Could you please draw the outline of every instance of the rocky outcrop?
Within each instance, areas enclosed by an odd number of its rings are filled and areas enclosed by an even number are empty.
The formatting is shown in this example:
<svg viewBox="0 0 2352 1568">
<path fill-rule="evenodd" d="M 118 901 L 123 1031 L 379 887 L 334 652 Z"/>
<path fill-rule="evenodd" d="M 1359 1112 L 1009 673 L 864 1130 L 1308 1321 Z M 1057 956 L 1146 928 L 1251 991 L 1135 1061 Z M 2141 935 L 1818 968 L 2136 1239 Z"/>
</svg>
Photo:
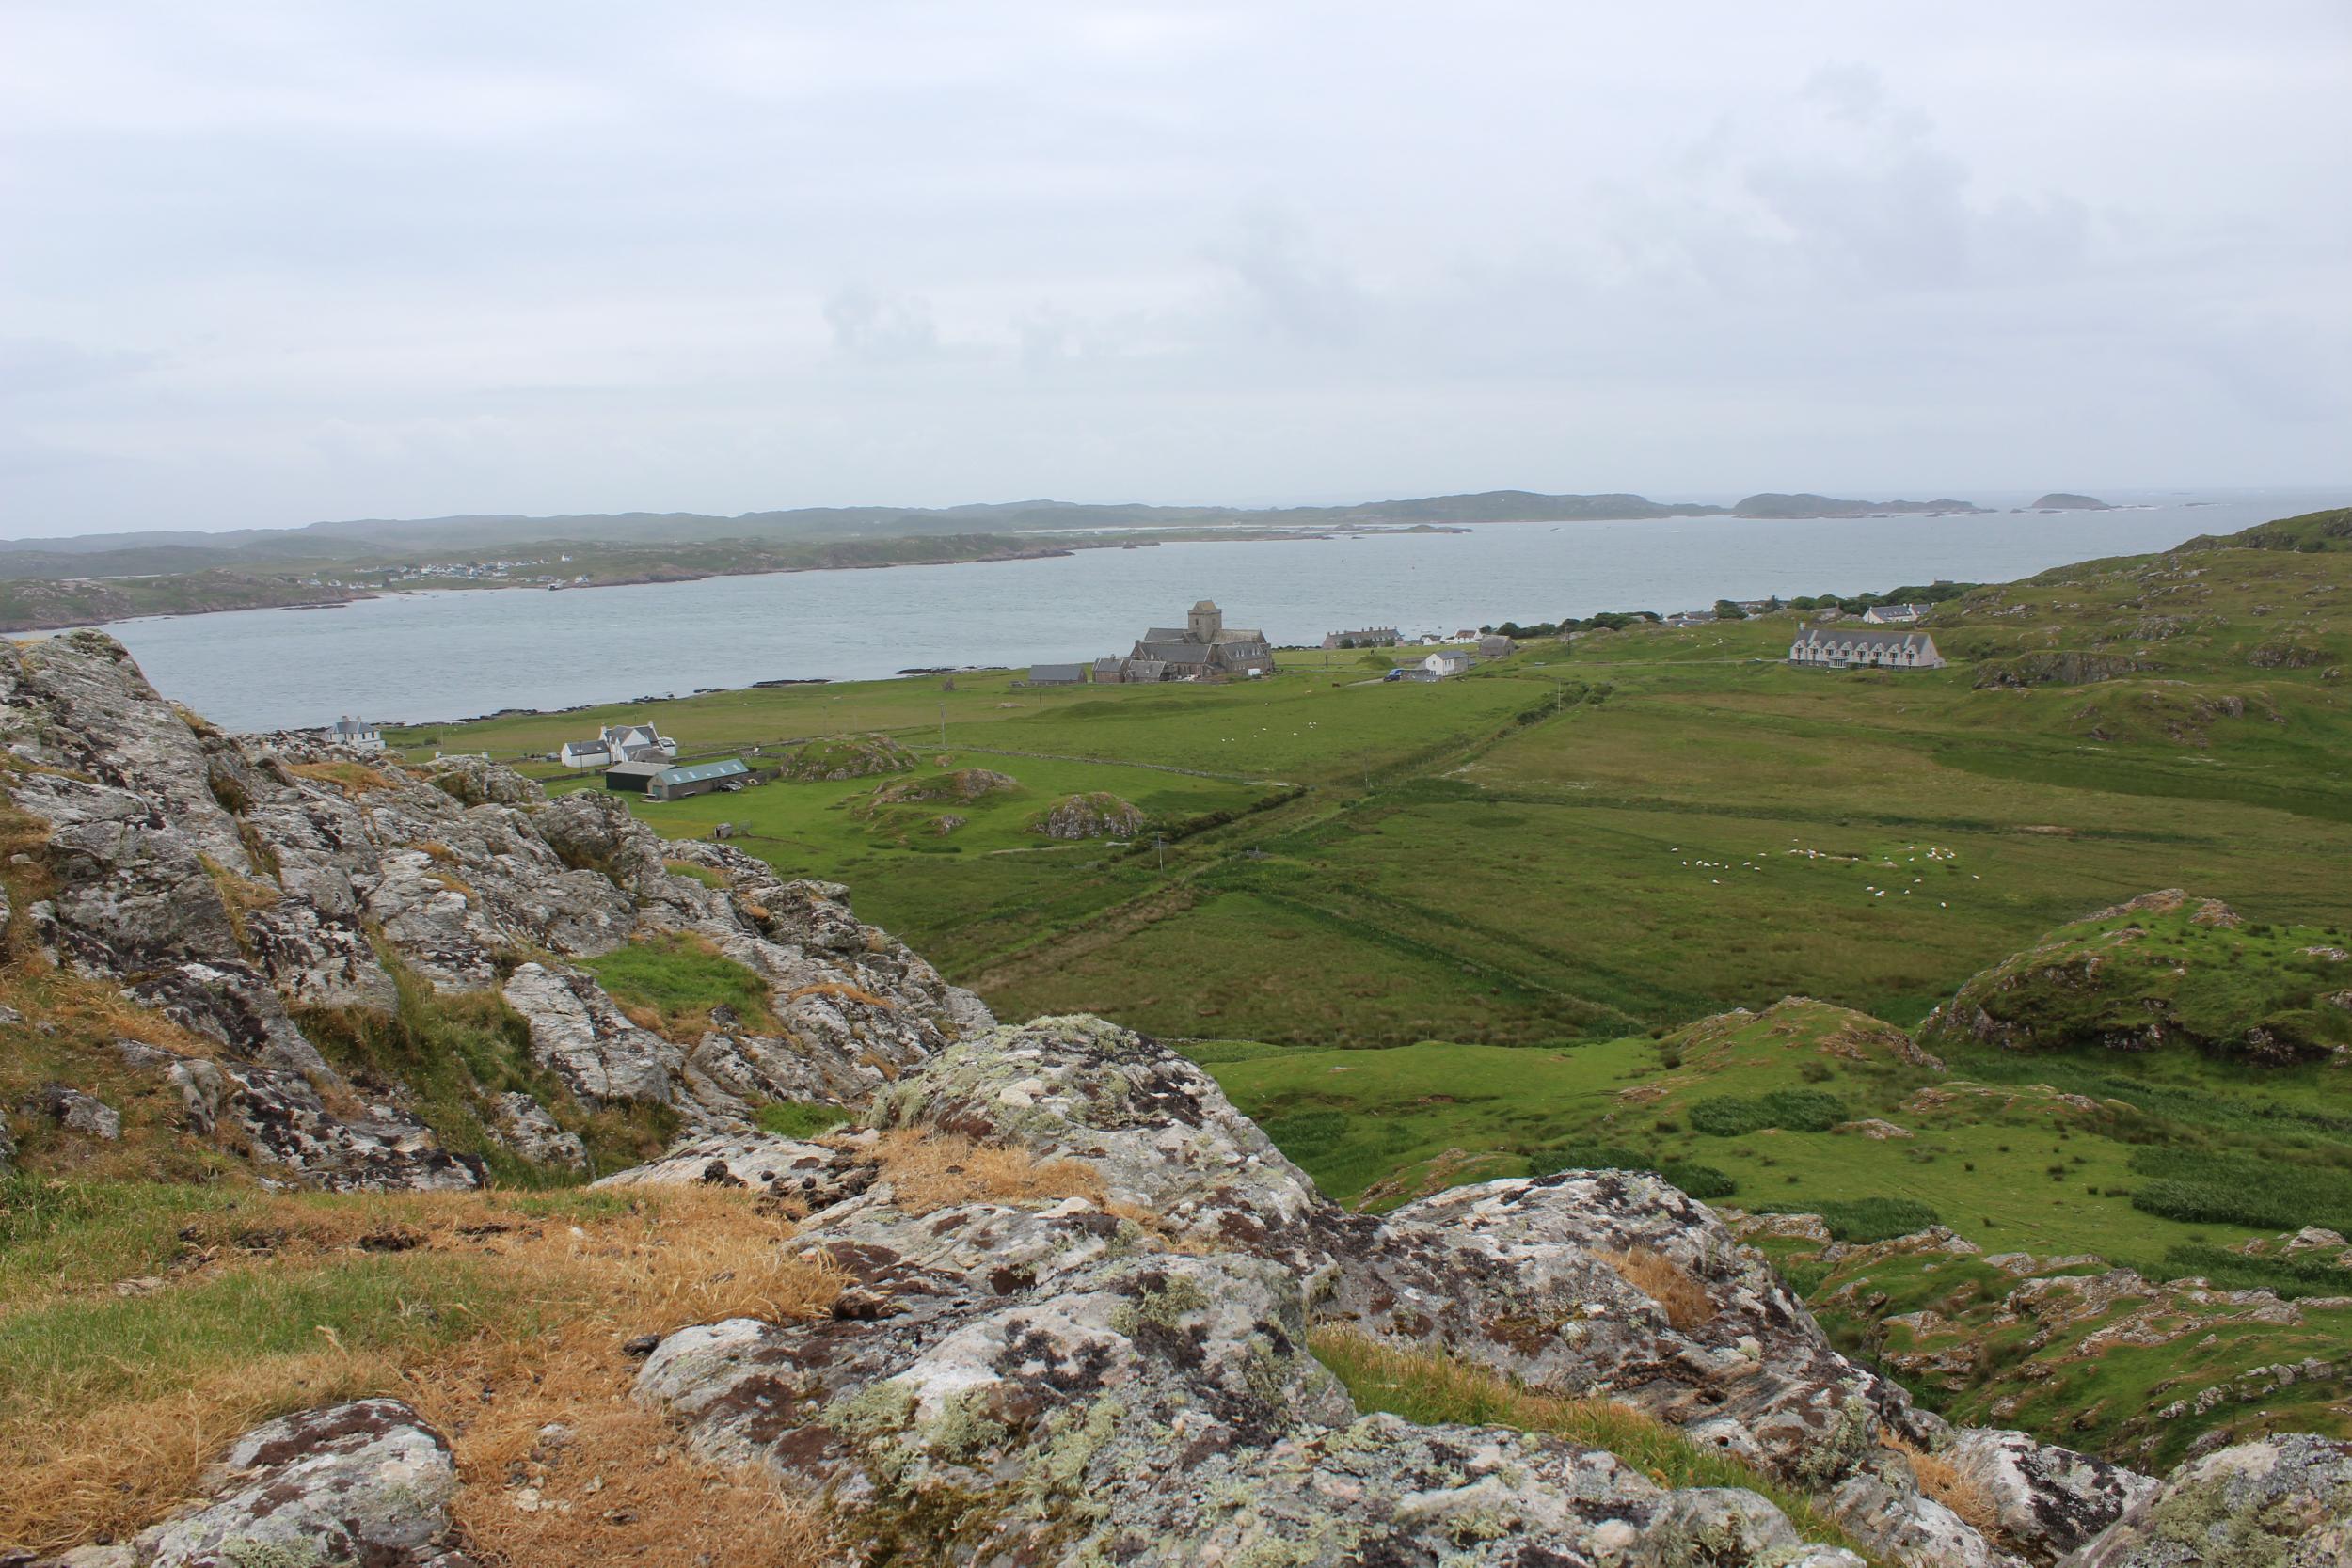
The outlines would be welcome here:
<svg viewBox="0 0 2352 1568">
<path fill-rule="evenodd" d="M 513 1090 L 499 1096 L 496 1117 L 486 1129 L 500 1144 L 527 1162 L 539 1166 L 584 1173 L 590 1165 L 586 1148 L 579 1135 L 562 1129 L 546 1108 L 527 1094 Z"/>
<path fill-rule="evenodd" d="M 1066 796 L 1031 823 L 1031 830 L 1057 840 L 1074 841 L 1104 837 L 1130 838 L 1148 825 L 1149 817 L 1137 806 L 1112 793 L 1096 791 Z"/>
<path fill-rule="evenodd" d="M 2186 1463 L 2088 1545 L 2063 1560 L 2063 1568 L 2334 1568 L 2352 1560 L 2352 1443 L 2293 1433 L 2240 1445 Z"/>
<path fill-rule="evenodd" d="M 121 1118 L 119 1113 L 94 1096 L 59 1082 L 40 1085 L 25 1098 L 21 1109 L 28 1114 L 43 1117 L 67 1132 L 103 1141 L 114 1141 L 121 1137 Z"/>
<path fill-rule="evenodd" d="M 2120 655 L 2060 651 L 2030 653 L 2001 660 L 1989 660 L 1979 665 L 1973 684 L 1976 689 L 2022 688 L 2046 685 L 2075 686 L 2108 680 L 2154 668 L 2144 660 Z"/>
<path fill-rule="evenodd" d="M 2040 1443 L 2023 1433 L 1979 1429 L 1963 1432 L 1939 1456 L 1960 1479 L 1992 1506 L 2002 1539 L 2037 1562 L 2048 1562 L 2083 1545 L 2159 1488 L 2155 1480 L 2083 1454 Z"/>
<path fill-rule="evenodd" d="M 857 809 L 866 816 L 886 807 L 906 804 L 971 802 L 992 794 L 1018 792 L 1020 782 L 997 770 L 967 767 L 933 776 L 878 786 Z"/>
<path fill-rule="evenodd" d="M 1152 1214 L 1155 1227 L 1181 1245 L 1262 1257 L 1286 1266 L 1318 1295 L 1336 1279 L 1340 1256 L 1369 1227 L 1335 1206 L 1226 1097 L 1203 1069 L 1154 1042 L 1098 1019 L 1078 1016 L 1006 1026 L 955 1048 L 878 1097 L 866 1117 L 876 1129 L 918 1128 L 1016 1146 L 1042 1158 L 1079 1158 L 1102 1176 L 1109 1201 Z"/>
<path fill-rule="evenodd" d="M 478 1185 L 482 1175 L 476 1163 L 443 1149 L 430 1128 L 398 1107 L 378 1102 L 341 1114 L 330 1108 L 318 1088 L 305 1076 L 236 1060 L 191 1056 L 136 1040 L 122 1039 L 115 1047 L 125 1066 L 160 1075 L 180 1096 L 182 1127 L 192 1136 L 223 1143 L 246 1154 L 275 1178 L 331 1190 L 462 1190 Z M 337 1086 L 344 1096 L 353 1092 L 338 1080 Z"/>
<path fill-rule="evenodd" d="M 778 768 L 783 779 L 811 782 L 839 782 L 891 773 L 913 771 L 919 764 L 914 754 L 890 736 L 879 734 L 808 742 L 787 755 Z"/>
<path fill-rule="evenodd" d="M 826 1209 L 866 1191 L 876 1178 L 872 1161 L 859 1158 L 855 1139 L 811 1143 L 755 1133 L 723 1133 L 691 1138 L 677 1144 L 658 1160 L 606 1177 L 595 1183 L 598 1188 L 697 1184 L 748 1189 L 764 1197 L 795 1203 L 803 1212 Z"/>
<path fill-rule="evenodd" d="M 1829 1491 L 1839 1518 L 1863 1541 L 1905 1561 L 1993 1564 L 2004 1559 L 1944 1504 L 1923 1495 L 1896 1446 L 1931 1448 L 1946 1435 L 1942 1421 L 1913 1409 L 1900 1388 L 1853 1365 L 1832 1350 L 1801 1302 L 1708 1210 L 1653 1176 L 1609 1170 L 1497 1181 L 1451 1190 L 1391 1212 L 1348 1266 L 1327 1311 L 1377 1333 L 1479 1363 L 1537 1388 L 1624 1401 L 1682 1429 L 1691 1438 L 1804 1487 Z"/>
<path fill-rule="evenodd" d="M 1963 1436 L 1829 1348 L 1802 1306 L 1708 1212 L 1652 1177 L 1594 1172 L 1465 1188 L 1376 1220 L 1340 1212 L 1183 1057 L 1096 1019 L 1062 1018 L 1000 1029 L 951 1048 L 875 1097 L 863 1133 L 809 1146 L 755 1139 L 700 1144 L 614 1181 L 737 1181 L 817 1204 L 793 1243 L 839 1269 L 847 1285 L 829 1320 L 772 1324 L 745 1319 L 688 1328 L 661 1342 L 641 1374 L 638 1395 L 684 1418 L 704 1453 L 770 1465 L 783 1487 L 834 1498 L 872 1561 L 904 1549 L 939 1561 L 1120 1562 L 1173 1539 L 1199 1544 L 1188 1561 L 1846 1564 L 1849 1554 L 1804 1543 L 1774 1507 L 1750 1493 L 1662 1489 L 1610 1456 L 1553 1437 L 1361 1417 L 1305 1348 L 1311 1323 L 1344 1323 L 1395 1344 L 1431 1348 L 1550 1393 L 1613 1399 L 1657 1414 L 1697 1448 L 1729 1451 L 1824 1498 L 1851 1532 L 1895 1563 L 1995 1567 L 2047 1554 L 1986 1537 L 1922 1490 L 1898 1444 L 1931 1450 Z M 918 1202 L 892 1164 L 908 1132 L 1018 1152 L 1041 1169 L 1080 1173 L 1020 1198 L 973 1175 L 962 1188 L 933 1172 Z M 2080 1456 L 2037 1449 L 2013 1483 L 2020 1509 L 2099 1518 Z"/>
<path fill-rule="evenodd" d="M 272 1421 L 246 1434 L 232 1446 L 210 1480 L 213 1496 L 123 1544 L 75 1553 L 75 1568 L 222 1568 L 226 1565 L 299 1564 L 306 1568 L 472 1568 L 448 1512 L 458 1480 L 447 1444 L 405 1403 L 377 1398 L 310 1410 Z"/>
<path fill-rule="evenodd" d="M 190 1124 L 247 1142 L 275 1174 L 331 1185 L 445 1185 L 470 1168 L 439 1149 L 431 1131 L 397 1108 L 399 1085 L 370 1089 L 388 1102 L 345 1115 L 364 1096 L 304 1035 L 304 1008 L 394 1013 L 405 980 L 446 992 L 500 991 L 526 1019 L 532 1051 L 584 1103 L 668 1105 L 697 1127 L 743 1127 L 759 1101 L 779 1098 L 856 1103 L 891 1077 L 993 1021 L 977 999 L 850 911 L 839 886 L 783 879 L 762 863 L 720 845 L 667 846 L 601 791 L 546 800 L 535 783 L 477 758 L 440 759 L 410 770 L 389 757 L 340 752 L 310 736 L 223 737 L 159 698 L 115 642 L 78 633 L 32 647 L 0 647 L 0 739 L 19 764 L 6 783 L 15 805 L 47 829 L 37 856 L 48 895 L 25 911 L 38 943 L 61 967 L 120 986 L 133 1001 L 220 1047 L 213 1060 L 157 1052 L 191 1096 Z M 650 937 L 680 935 L 708 945 L 768 982 L 773 1030 L 760 1034 L 721 1022 L 698 1039 L 674 1041 L 632 1022 L 579 962 Z M 482 1125 L 528 1160 L 571 1166 L 581 1151 L 547 1113 L 484 1100 Z M 670 869 L 676 858 L 720 872 L 721 887 Z"/>
</svg>

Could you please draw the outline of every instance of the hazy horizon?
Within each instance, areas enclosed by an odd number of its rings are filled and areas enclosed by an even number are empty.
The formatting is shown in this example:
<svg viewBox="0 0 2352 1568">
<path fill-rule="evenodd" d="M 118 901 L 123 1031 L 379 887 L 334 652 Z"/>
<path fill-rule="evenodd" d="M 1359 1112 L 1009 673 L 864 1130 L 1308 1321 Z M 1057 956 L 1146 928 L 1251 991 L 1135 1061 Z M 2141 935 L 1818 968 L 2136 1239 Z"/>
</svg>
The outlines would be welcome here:
<svg viewBox="0 0 2352 1568">
<path fill-rule="evenodd" d="M 964 504 L 994 498 L 1255 506 L 1318 504 L 1510 488 L 1706 500 L 1772 489 L 1908 499 L 2042 491 L 2335 489 L 2352 420 L 2352 12 L 2329 0 L 2225 13 L 2196 5 L 1992 6 L 1949 15 L 1828 3 L 1793 19 L 1724 4 L 1656 16 L 1489 3 L 1438 12 L 1318 3 L 1169 8 L 881 4 L 812 19 L 725 3 L 666 15 L 616 6 L 152 6 L 16 7 L 0 25 L 0 537 L 301 526 L 320 520 Z"/>
</svg>

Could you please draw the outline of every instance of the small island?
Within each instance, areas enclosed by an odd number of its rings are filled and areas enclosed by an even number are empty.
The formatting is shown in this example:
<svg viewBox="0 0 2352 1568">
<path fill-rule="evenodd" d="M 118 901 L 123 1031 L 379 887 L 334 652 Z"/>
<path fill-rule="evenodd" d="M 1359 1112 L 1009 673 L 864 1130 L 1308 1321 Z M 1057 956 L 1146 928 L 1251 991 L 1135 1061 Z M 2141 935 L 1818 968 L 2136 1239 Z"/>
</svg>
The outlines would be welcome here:
<svg viewBox="0 0 2352 1568">
<path fill-rule="evenodd" d="M 2031 511 L 2105 511 L 2117 509 L 2111 504 L 2089 496 L 2070 493 L 2054 492 L 2042 496 L 2031 504 Z"/>
<path fill-rule="evenodd" d="M 1736 515 L 1747 518 L 1779 519 L 1857 518 L 1876 516 L 1982 513 L 1987 510 L 1967 501 L 1947 498 L 1925 501 L 1902 500 L 1872 501 L 1839 499 L 1810 493 L 1760 493 L 1744 498 L 1732 508 Z"/>
</svg>

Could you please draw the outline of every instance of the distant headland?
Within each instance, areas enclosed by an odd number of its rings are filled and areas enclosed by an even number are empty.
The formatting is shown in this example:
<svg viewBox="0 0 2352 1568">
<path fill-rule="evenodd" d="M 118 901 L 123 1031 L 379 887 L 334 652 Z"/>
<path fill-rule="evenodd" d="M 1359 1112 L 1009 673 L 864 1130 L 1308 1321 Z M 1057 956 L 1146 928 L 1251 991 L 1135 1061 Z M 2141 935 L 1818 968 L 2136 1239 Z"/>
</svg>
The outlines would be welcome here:
<svg viewBox="0 0 2352 1568">
<path fill-rule="evenodd" d="M 492 588 L 575 589 L 782 572 L 999 561 L 1180 541 L 1294 539 L 1359 531 L 1441 531 L 1468 524 L 1641 521 L 1724 515 L 1762 520 L 1968 515 L 1989 511 L 1966 499 L 1850 499 L 1811 493 L 1756 493 L 1729 506 L 1619 492 L 1585 494 L 1509 489 L 1334 505 L 1259 508 L 1033 500 L 930 508 L 878 506 L 790 509 L 723 515 L 649 512 L 560 515 L 475 515 L 408 520 L 365 519 L 216 532 L 157 531 L 0 541 L 0 633 L 49 629 L 145 616 L 196 614 L 234 609 L 323 607 L 405 591 Z M 2036 505 L 2100 508 L 2103 502 L 2053 493 Z"/>
</svg>

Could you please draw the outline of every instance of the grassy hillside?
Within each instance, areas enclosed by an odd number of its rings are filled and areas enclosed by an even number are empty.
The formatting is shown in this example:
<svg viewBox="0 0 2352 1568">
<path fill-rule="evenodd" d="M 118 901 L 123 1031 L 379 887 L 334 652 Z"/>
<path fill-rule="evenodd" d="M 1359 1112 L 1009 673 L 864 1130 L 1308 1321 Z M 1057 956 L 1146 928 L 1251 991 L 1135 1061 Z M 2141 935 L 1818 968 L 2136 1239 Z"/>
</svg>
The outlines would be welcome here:
<svg viewBox="0 0 2352 1568">
<path fill-rule="evenodd" d="M 640 810 L 668 833 L 735 820 L 781 868 L 850 880 L 865 909 L 1009 1014 L 1091 1008 L 1162 1035 L 1398 1048 L 1424 1039 L 1549 1046 L 1685 1022 L 1795 991 L 1910 1025 L 1970 974 L 2066 921 L 2155 887 L 2188 885 L 2240 906 L 2251 921 L 2337 922 L 2347 913 L 2336 866 L 2352 862 L 2351 555 L 2230 547 L 2083 563 L 1939 604 L 1928 623 L 1952 667 L 1907 673 L 1791 670 L 1780 658 L 1801 616 L 1792 610 L 1690 629 L 1643 626 L 1534 643 L 1517 657 L 1438 685 L 1377 683 L 1382 655 L 1291 656 L 1306 667 L 1250 686 L 1026 689 L 1009 673 L 739 692 L 422 732 L 417 743 L 542 752 L 612 717 L 644 712 L 697 752 L 765 752 L 813 736 L 881 729 L 917 749 L 928 768 L 990 767 L 1022 783 L 943 836 L 904 812 L 876 820 L 848 809 L 860 786 L 801 784 Z M 1165 857 L 1042 844 L 1023 831 L 1039 801 L 1094 788 L 1135 801 L 1170 840 Z"/>
</svg>

